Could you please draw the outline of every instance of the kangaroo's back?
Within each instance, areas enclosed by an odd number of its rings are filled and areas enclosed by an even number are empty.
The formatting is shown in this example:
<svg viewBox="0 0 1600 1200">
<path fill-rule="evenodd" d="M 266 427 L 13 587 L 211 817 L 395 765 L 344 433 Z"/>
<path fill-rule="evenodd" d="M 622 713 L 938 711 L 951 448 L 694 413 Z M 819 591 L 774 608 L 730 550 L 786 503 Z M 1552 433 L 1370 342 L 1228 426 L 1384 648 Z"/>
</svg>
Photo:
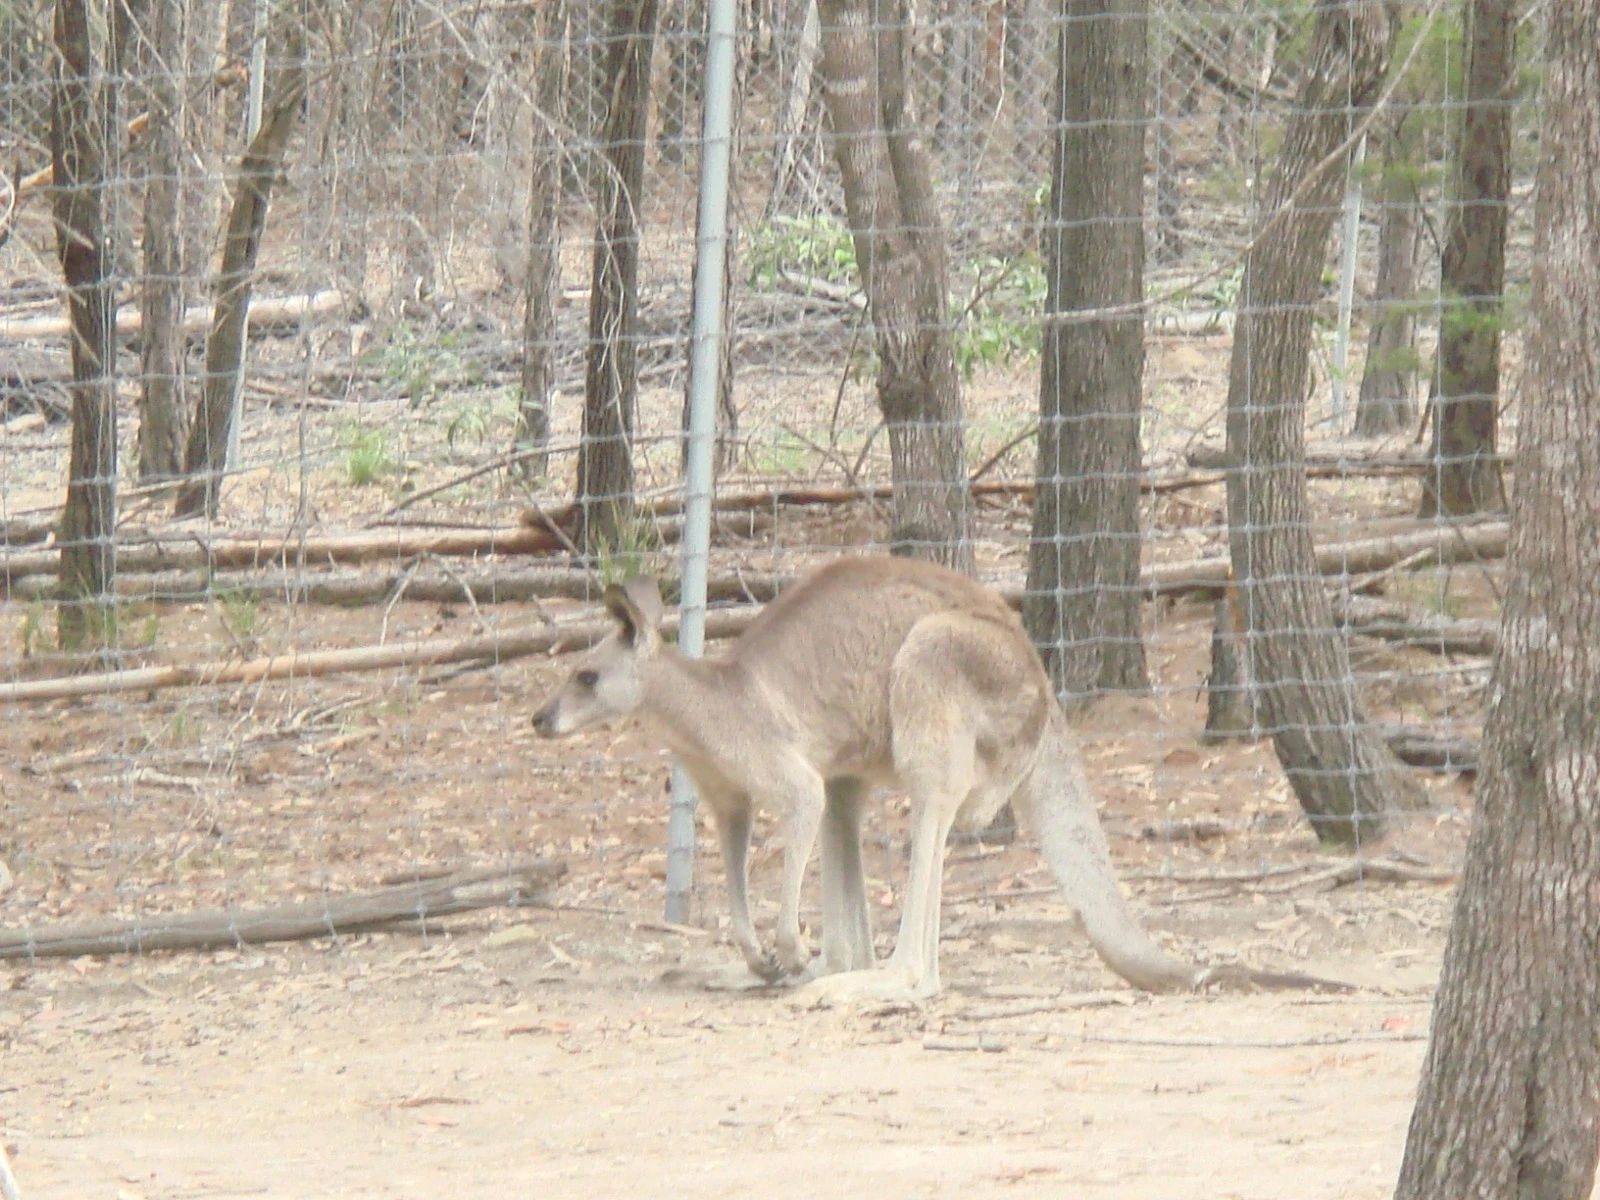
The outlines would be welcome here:
<svg viewBox="0 0 1600 1200">
<path fill-rule="evenodd" d="M 1027 643 L 1019 622 L 1000 597 L 970 578 L 934 564 L 909 559 L 854 557 L 840 559 L 818 570 L 781 595 L 737 642 L 729 660 L 757 687 L 781 723 L 785 735 L 799 739 L 818 769 L 843 773 L 884 763 L 889 755 L 889 689 L 894 659 L 917 624 L 932 615 L 955 612 L 994 623 Z"/>
</svg>

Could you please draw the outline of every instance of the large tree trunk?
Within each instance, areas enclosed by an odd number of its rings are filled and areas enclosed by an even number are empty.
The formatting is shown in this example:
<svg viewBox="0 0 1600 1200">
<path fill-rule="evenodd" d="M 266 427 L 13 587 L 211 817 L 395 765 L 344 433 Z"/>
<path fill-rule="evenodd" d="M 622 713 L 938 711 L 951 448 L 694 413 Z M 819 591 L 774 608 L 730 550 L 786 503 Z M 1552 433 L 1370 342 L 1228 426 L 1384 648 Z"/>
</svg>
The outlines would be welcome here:
<svg viewBox="0 0 1600 1200">
<path fill-rule="evenodd" d="M 153 0 L 147 18 L 150 132 L 144 209 L 142 305 L 142 395 L 138 441 L 138 467 L 141 483 L 174 479 L 181 469 L 184 435 L 184 387 L 186 338 L 181 324 L 185 300 L 182 249 L 182 181 L 188 173 L 184 168 L 185 97 L 182 82 L 186 51 L 183 35 L 185 0 Z"/>
<path fill-rule="evenodd" d="M 206 377 L 198 411 L 190 431 L 184 461 L 185 481 L 175 497 L 174 514 L 181 517 L 202 513 L 216 517 L 247 345 L 247 320 L 259 247 L 267 216 L 273 183 L 306 94 L 306 77 L 296 46 L 284 70 L 260 129 L 242 157 L 224 241 L 222 261 L 217 280 L 215 313 L 206 353 Z"/>
<path fill-rule="evenodd" d="M 530 178 L 521 389 L 513 435 L 515 449 L 530 454 L 520 462 L 516 472 L 529 480 L 547 475 L 552 403 L 555 395 L 557 355 L 556 310 L 560 297 L 560 273 L 563 128 L 568 87 L 569 27 L 563 0 L 552 0 L 538 12 L 535 109 L 531 117 L 533 147 Z"/>
<path fill-rule="evenodd" d="M 1147 0 L 1069 0 L 1059 42 L 1050 217 L 1044 232 L 1049 287 L 1042 350 L 1037 479 L 1023 618 L 1059 693 L 1081 695 L 1098 689 L 1148 689 L 1141 625 L 1139 481 L 1142 461 L 1139 432 L 1144 357 L 1142 205 L 1146 76 Z M 1126 307 L 1118 316 L 1075 320 L 1077 310 Z"/>
<path fill-rule="evenodd" d="M 1319 838 L 1355 846 L 1381 833 L 1386 815 L 1415 795 L 1415 786 L 1367 721 L 1351 673 L 1346 644 L 1332 622 L 1329 602 L 1315 566 L 1305 475 L 1304 424 L 1313 307 L 1319 295 L 1328 239 L 1344 187 L 1344 149 L 1355 119 L 1375 95 L 1390 58 L 1395 33 L 1387 8 L 1376 0 L 1318 0 L 1313 44 L 1264 209 L 1268 221 L 1246 258 L 1230 368 L 1227 425 L 1227 499 L 1232 567 L 1238 585 L 1264 727 L 1271 732 L 1280 762 Z"/>
<path fill-rule="evenodd" d="M 117 453 L 115 367 L 115 301 L 110 279 L 111 255 L 104 212 L 107 131 L 118 129 L 114 87 L 103 75 L 99 62 L 115 53 L 105 34 L 120 22 L 92 20 L 88 0 L 57 0 L 53 21 L 57 56 L 52 102 L 51 145 L 54 183 L 53 206 L 58 248 L 69 300 L 73 373 L 72 428 L 67 500 L 58 532 L 61 547 L 59 576 L 62 600 L 57 635 L 63 649 L 79 648 L 89 636 L 110 631 L 102 617 L 112 602 L 114 585 Z"/>
<path fill-rule="evenodd" d="M 1425 476 L 1420 515 L 1461 515 L 1504 510 L 1505 492 L 1496 453 L 1501 316 L 1510 179 L 1511 100 L 1516 82 L 1515 41 L 1518 0 L 1472 0 L 1467 17 L 1466 104 L 1456 149 L 1457 181 L 1441 264 L 1442 315 L 1432 411 L 1434 471 Z"/>
<path fill-rule="evenodd" d="M 1527 362 L 1530 396 L 1518 438 L 1506 596 L 1476 790 L 1476 810 L 1434 1010 L 1432 1031 L 1396 1194 L 1398 1200 L 1516 1197 L 1520 1200 L 1588 1200 L 1600 1147 L 1600 841 L 1596 840 L 1595 804 L 1600 792 L 1600 604 L 1600 304 L 1600 175 L 1600 9 L 1585 0 L 1556 0 L 1548 11 Z"/>
<path fill-rule="evenodd" d="M 1421 202 L 1415 185 L 1417 168 L 1404 125 L 1406 113 L 1402 110 L 1391 123 L 1385 141 L 1381 184 L 1378 271 L 1370 308 L 1372 313 L 1354 430 L 1357 437 L 1377 437 L 1408 430 L 1416 423 L 1415 370 L 1416 293 L 1422 226 Z"/>
<path fill-rule="evenodd" d="M 867 295 L 876 339 L 878 401 L 888 430 L 894 486 L 892 543 L 896 552 L 938 560 L 970 571 L 972 563 L 961 390 L 955 361 L 944 234 L 937 211 L 926 154 L 910 111 L 904 71 L 910 56 L 908 22 L 900 0 L 826 0 L 818 5 L 822 26 L 822 62 L 835 158 L 839 165 L 857 259 Z"/>
<path fill-rule="evenodd" d="M 598 219 L 593 258 L 582 436 L 578 462 L 577 501 L 580 507 L 579 547 L 594 553 L 602 542 L 615 545 L 632 512 L 634 483 L 632 448 L 637 387 L 636 342 L 638 260 L 652 55 L 657 19 L 657 0 L 614 0 L 611 11 L 607 71 L 609 106 L 601 142 L 606 160 L 596 180 Z"/>
</svg>

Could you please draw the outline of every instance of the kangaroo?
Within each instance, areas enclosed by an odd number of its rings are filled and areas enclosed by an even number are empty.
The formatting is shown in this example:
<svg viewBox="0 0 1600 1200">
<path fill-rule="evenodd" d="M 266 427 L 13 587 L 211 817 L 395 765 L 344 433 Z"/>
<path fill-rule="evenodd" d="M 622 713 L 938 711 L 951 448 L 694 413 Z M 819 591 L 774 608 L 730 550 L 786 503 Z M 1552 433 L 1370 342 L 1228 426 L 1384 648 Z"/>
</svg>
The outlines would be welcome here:
<svg viewBox="0 0 1600 1200">
<path fill-rule="evenodd" d="M 1106 965 L 1136 987 L 1157 992 L 1195 989 L 1215 974 L 1162 952 L 1138 923 L 1119 888 L 1074 737 L 1021 622 L 997 594 L 966 576 L 933 564 L 900 558 L 848 557 L 824 566 L 779 595 L 719 660 L 691 660 L 662 640 L 662 602 L 653 579 L 607 588 L 603 602 L 619 628 L 593 650 L 532 718 L 539 735 L 557 738 L 636 711 L 655 727 L 682 763 L 717 822 L 729 896 L 732 937 L 750 970 L 766 982 L 805 981 L 816 1001 L 917 1000 L 938 994 L 941 886 L 946 840 L 953 827 L 982 828 L 1009 798 L 1032 828 L 1053 872 Z M 860 848 L 861 810 L 875 788 L 895 783 L 911 797 L 912 842 L 900 927 L 891 958 L 875 963 Z M 772 949 L 765 948 L 753 927 L 747 893 L 747 851 L 754 802 L 779 816 L 785 844 L 780 910 Z M 801 883 L 820 832 L 823 912 L 820 965 L 813 965 L 800 928 Z M 1292 978 L 1245 972 L 1254 982 L 1270 984 Z"/>
</svg>

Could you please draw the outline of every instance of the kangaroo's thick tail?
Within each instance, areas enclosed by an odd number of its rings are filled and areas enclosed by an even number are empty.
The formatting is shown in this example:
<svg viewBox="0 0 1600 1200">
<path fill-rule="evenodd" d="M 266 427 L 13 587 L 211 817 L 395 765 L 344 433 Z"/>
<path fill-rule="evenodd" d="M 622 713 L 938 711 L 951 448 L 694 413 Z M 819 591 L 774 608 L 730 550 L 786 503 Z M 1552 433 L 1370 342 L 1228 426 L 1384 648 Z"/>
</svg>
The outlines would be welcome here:
<svg viewBox="0 0 1600 1200">
<path fill-rule="evenodd" d="M 1069 902 L 1075 907 L 1097 952 L 1111 969 L 1136 987 L 1153 992 L 1189 991 L 1206 983 L 1210 972 L 1169 956 L 1154 943 L 1130 909 L 1117 880 L 1077 746 L 1060 710 L 1054 711 L 1031 773 L 1016 797 L 1026 809 L 1043 854 Z"/>
</svg>

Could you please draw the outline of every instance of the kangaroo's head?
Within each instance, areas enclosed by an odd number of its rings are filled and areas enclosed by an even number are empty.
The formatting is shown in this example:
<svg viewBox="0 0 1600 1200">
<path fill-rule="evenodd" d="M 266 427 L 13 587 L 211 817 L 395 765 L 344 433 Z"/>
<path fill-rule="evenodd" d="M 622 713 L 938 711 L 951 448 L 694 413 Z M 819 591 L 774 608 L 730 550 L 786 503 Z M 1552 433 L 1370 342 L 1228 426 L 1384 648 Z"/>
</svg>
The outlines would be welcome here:
<svg viewBox="0 0 1600 1200">
<path fill-rule="evenodd" d="M 550 738 L 565 736 L 635 711 L 643 697 L 638 668 L 658 652 L 662 643 L 660 630 L 663 608 L 656 580 L 639 576 L 622 585 L 608 585 L 602 598 L 607 612 L 617 621 L 618 629 L 587 652 L 577 667 L 537 711 L 531 723 L 540 736 Z"/>
</svg>

